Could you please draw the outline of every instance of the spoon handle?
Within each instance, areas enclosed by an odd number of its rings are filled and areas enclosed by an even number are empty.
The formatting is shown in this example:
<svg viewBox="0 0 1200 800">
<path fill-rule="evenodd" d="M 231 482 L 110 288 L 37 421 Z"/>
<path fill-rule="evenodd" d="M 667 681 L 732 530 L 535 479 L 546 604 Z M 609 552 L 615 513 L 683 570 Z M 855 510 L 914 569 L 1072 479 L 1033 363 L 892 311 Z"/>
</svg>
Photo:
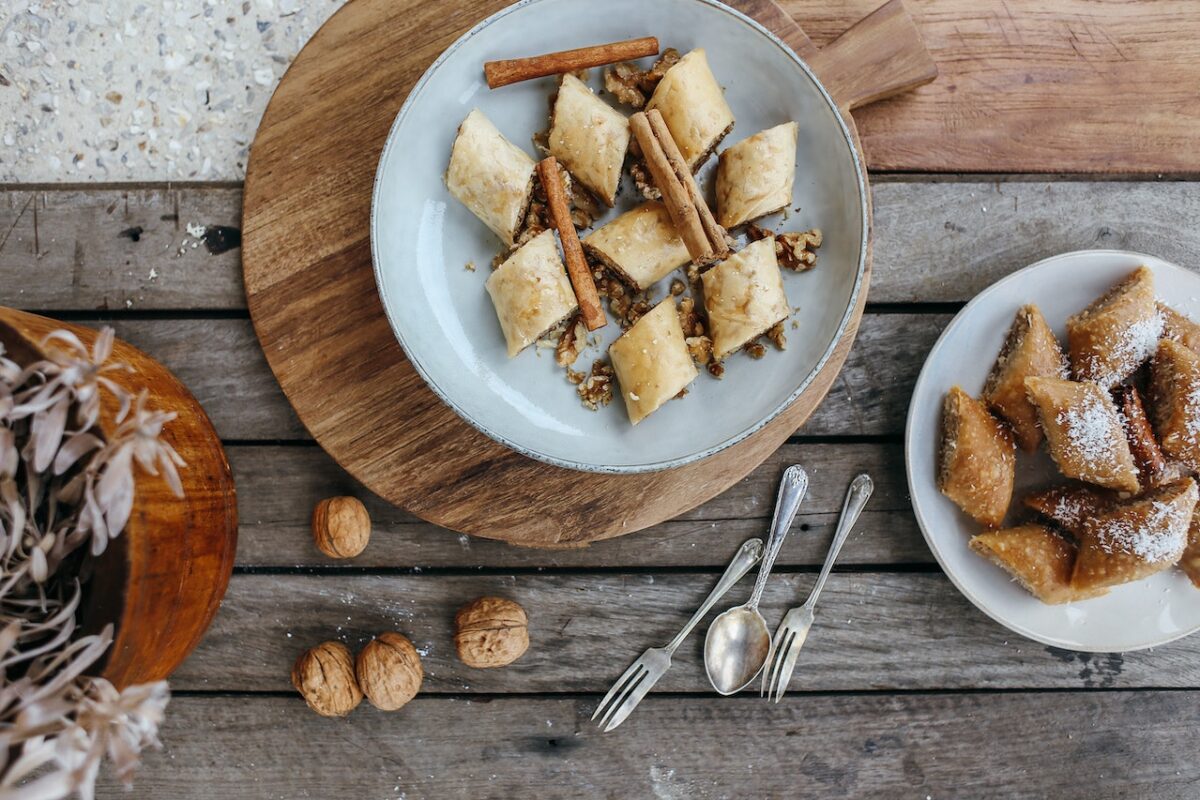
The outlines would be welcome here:
<svg viewBox="0 0 1200 800">
<path fill-rule="evenodd" d="M 847 493 L 839 523 L 821 572 L 805 605 L 810 611 L 814 609 L 818 598 L 830 573 L 835 561 L 873 491 L 873 482 L 868 474 L 860 474 L 852 482 Z"/>
<path fill-rule="evenodd" d="M 664 649 L 671 655 L 711 609 L 761 558 L 763 551 L 762 539 L 755 538 L 745 541 L 716 585 L 696 612 L 675 637 Z"/>
<path fill-rule="evenodd" d="M 745 607 L 757 609 L 768 577 L 778 554 L 789 532 L 801 502 L 806 494 L 808 486 L 808 477 L 806 472 L 799 464 L 786 468 L 780 487 L 767 546 L 752 594 Z"/>
</svg>

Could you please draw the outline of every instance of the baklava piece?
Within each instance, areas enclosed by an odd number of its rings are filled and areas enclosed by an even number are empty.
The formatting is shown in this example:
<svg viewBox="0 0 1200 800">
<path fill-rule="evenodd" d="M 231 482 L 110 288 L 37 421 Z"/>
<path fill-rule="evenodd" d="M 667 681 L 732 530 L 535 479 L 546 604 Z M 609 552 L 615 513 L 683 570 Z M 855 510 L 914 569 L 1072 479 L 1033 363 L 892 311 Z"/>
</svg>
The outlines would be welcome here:
<svg viewBox="0 0 1200 800">
<path fill-rule="evenodd" d="M 535 163 L 529 155 L 506 139 L 484 114 L 477 109 L 472 111 L 460 125 L 445 178 L 448 190 L 498 236 L 509 248 L 513 245 L 525 219 L 533 188 Z"/>
<path fill-rule="evenodd" d="M 1153 274 L 1147 267 L 1140 267 L 1116 285 L 1086 309 L 1068 319 L 1067 325 L 1069 357 L 1075 380 L 1093 382 L 1107 389 L 1126 379 L 1143 363 L 1153 355 L 1162 331 L 1163 321 L 1155 304 Z"/>
<path fill-rule="evenodd" d="M 688 53 L 666 72 L 646 106 L 647 110 L 657 108 L 662 115 L 673 140 L 679 148 L 687 165 L 694 172 L 703 164 L 733 127 L 735 119 L 722 90 L 711 70 L 704 50 L 698 48 Z"/>
<path fill-rule="evenodd" d="M 1071 584 L 1076 590 L 1087 591 L 1118 585 L 1141 579 L 1169 568 L 1179 562 L 1187 546 L 1189 529 L 1197 501 L 1196 482 L 1188 478 L 1167 485 L 1135 500 L 1124 503 L 1102 515 L 1086 520 L 1079 535 L 1080 544 Z"/>
<path fill-rule="evenodd" d="M 1057 486 L 1027 494 L 1022 501 L 1024 505 L 1071 534 L 1078 535 L 1086 519 L 1098 516 L 1108 511 L 1118 500 L 1114 494 L 1106 490 L 1087 486 Z"/>
<path fill-rule="evenodd" d="M 513 357 L 572 315 L 579 307 L 558 250 L 553 232 L 545 231 L 518 249 L 487 279 L 486 288 L 492 300 L 507 343 L 508 357 Z"/>
<path fill-rule="evenodd" d="M 779 211 L 791 203 L 796 167 L 797 123 L 789 122 L 760 132 L 732 146 L 720 154 L 716 183 L 717 217 L 719 224 L 728 229 Z"/>
<path fill-rule="evenodd" d="M 1182 463 L 1192 470 L 1200 470 L 1200 356 L 1175 341 L 1164 339 L 1160 343 L 1151 368 L 1151 411 L 1154 429 L 1164 454 Z"/>
<path fill-rule="evenodd" d="M 611 345 L 609 353 L 619 386 L 631 423 L 635 425 L 682 391 L 697 377 L 698 373 L 686 346 L 674 299 L 668 297 L 644 315 L 627 331 Z"/>
<path fill-rule="evenodd" d="M 1163 303 L 1159 303 L 1157 307 L 1163 322 L 1162 336 L 1177 342 L 1196 353 L 1200 353 L 1200 326 L 1184 315 Z"/>
<path fill-rule="evenodd" d="M 1015 446 L 1010 432 L 989 413 L 984 403 L 969 396 L 960 387 L 955 386 L 948 393 L 943 406 L 942 435 L 939 451 L 938 483 L 940 491 L 976 521 L 990 528 L 996 528 L 1002 524 L 1011 500 L 1015 473 Z"/>
<path fill-rule="evenodd" d="M 1137 469 L 1141 488 L 1146 490 L 1179 477 L 1177 470 L 1170 467 L 1156 439 L 1142 401 L 1140 392 L 1132 385 L 1119 385 L 1113 394 L 1127 441 Z"/>
<path fill-rule="evenodd" d="M 1183 554 L 1180 560 L 1179 565 L 1195 587 L 1200 589 L 1200 515 L 1193 512 L 1193 516 L 1188 533 L 1188 541 Z"/>
<path fill-rule="evenodd" d="M 1046 604 L 1059 604 L 1095 597 L 1106 593 L 1107 589 L 1080 590 L 1073 587 L 1071 581 L 1078 551 L 1074 545 L 1044 526 L 1033 524 L 1018 527 L 981 533 L 970 540 L 970 548 L 1009 573 L 1018 584 Z"/>
<path fill-rule="evenodd" d="M 714 358 L 719 360 L 761 335 L 788 316 L 790 311 L 772 240 L 764 239 L 751 244 L 703 274 L 701 278 Z"/>
<path fill-rule="evenodd" d="M 676 269 L 690 262 L 688 250 L 678 233 L 665 206 L 656 202 L 646 202 L 611 221 L 588 235 L 581 242 L 584 249 L 592 259 L 604 265 L 637 291 L 645 290 Z"/>
<path fill-rule="evenodd" d="M 645 107 L 648 95 L 652 94 L 666 72 L 681 59 L 677 49 L 668 48 L 649 70 L 643 70 L 631 62 L 625 62 L 614 65 L 605 71 L 604 78 L 605 89 L 611 93 L 618 101 L 639 110 Z"/>
<path fill-rule="evenodd" d="M 584 83 L 568 73 L 562 77 L 553 108 L 548 142 L 549 152 L 564 165 L 575 179 L 608 207 L 613 206 L 631 136 L 628 119 L 599 98 Z"/>
<path fill-rule="evenodd" d="M 995 364 L 986 382 L 983 398 L 994 412 L 1010 424 L 1019 447 L 1028 452 L 1035 452 L 1043 437 L 1036 409 L 1029 400 L 1025 387 L 1025 379 L 1032 377 L 1046 377 L 1065 378 L 1067 369 L 1066 361 L 1058 342 L 1036 305 L 1027 305 L 1018 311 Z"/>
<path fill-rule="evenodd" d="M 1068 381 L 1056 378 L 1036 377 L 1025 381 L 1029 397 L 1038 410 L 1041 426 L 1046 436 L 1050 453 L 1064 476 L 1120 491 L 1133 493 L 1139 490 L 1138 474 L 1115 407 L 1107 393 L 1094 383 Z"/>
</svg>

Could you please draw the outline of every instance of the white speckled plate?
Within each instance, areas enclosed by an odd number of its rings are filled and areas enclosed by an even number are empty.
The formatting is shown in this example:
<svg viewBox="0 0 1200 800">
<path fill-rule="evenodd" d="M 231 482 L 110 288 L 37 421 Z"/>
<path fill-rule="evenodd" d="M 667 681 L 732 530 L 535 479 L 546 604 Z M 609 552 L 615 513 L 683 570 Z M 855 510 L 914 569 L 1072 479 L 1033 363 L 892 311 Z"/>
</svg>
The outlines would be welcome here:
<svg viewBox="0 0 1200 800">
<path fill-rule="evenodd" d="M 1158 296 L 1193 319 L 1200 320 L 1200 275 L 1151 256 L 1118 251 L 1100 250 L 1069 253 L 1044 260 L 1000 280 L 973 299 L 947 327 L 929 355 L 914 390 L 906 429 L 906 467 L 914 510 L 926 540 L 942 568 L 961 592 L 985 613 L 1014 632 L 1052 646 L 1087 652 L 1124 652 L 1157 646 L 1200 630 L 1200 593 L 1178 569 L 1115 588 L 1105 597 L 1064 605 L 1046 606 L 1009 579 L 1007 573 L 968 549 L 968 540 L 980 528 L 938 491 L 935 478 L 942 398 L 955 383 L 977 397 L 1017 310 L 1026 303 L 1036 303 L 1063 343 L 1067 318 L 1093 301 L 1119 279 L 1144 263 L 1154 271 Z M 1058 473 L 1043 448 L 1035 458 L 1019 452 L 1012 518 L 1016 518 L 1023 491 L 1055 482 Z"/>
<path fill-rule="evenodd" d="M 827 93 L 792 51 L 754 21 L 712 0 L 526 0 L 502 11 L 475 27 L 445 52 L 418 83 L 396 119 L 379 164 L 372 208 L 372 243 L 377 283 L 390 323 L 409 358 L 434 391 L 461 416 L 484 433 L 526 455 L 561 467 L 600 472 L 645 472 L 680 466 L 714 454 L 760 429 L 800 395 L 827 360 L 850 319 L 865 270 L 866 200 L 864 176 L 849 134 Z M 825 234 L 815 271 L 784 276 L 797 327 L 787 326 L 788 349 L 755 361 L 742 355 L 730 359 L 723 382 L 702 373 L 684 399 L 672 401 L 636 427 L 631 427 L 620 399 L 596 413 L 584 408 L 549 351 L 530 348 L 511 361 L 484 284 L 500 242 L 445 190 L 443 175 L 457 127 L 472 108 L 479 107 L 511 141 L 536 156 L 529 137 L 546 126 L 553 78 L 489 90 L 483 79 L 482 62 L 647 35 L 683 52 L 702 46 L 738 120 L 724 147 L 786 120 L 799 120 L 798 171 L 788 231 L 820 226 Z M 612 322 L 602 332 L 602 347 L 586 350 L 576 367 L 590 366 L 619 332 Z M 597 225 L 636 204 L 636 193 L 626 175 L 617 207 Z M 600 88 L 602 71 L 593 69 L 590 86 Z M 669 277 L 658 288 L 656 298 L 664 296 Z M 711 179 L 713 158 L 701 178 Z"/>
</svg>

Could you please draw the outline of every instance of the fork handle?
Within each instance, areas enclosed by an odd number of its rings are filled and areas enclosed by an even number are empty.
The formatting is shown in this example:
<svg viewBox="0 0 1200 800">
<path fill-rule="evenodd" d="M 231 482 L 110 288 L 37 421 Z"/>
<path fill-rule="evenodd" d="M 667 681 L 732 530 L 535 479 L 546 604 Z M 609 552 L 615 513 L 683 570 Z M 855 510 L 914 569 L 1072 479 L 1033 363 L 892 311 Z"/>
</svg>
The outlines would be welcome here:
<svg viewBox="0 0 1200 800">
<path fill-rule="evenodd" d="M 852 482 L 849 488 L 835 535 L 821 572 L 805 605 L 810 611 L 814 610 L 818 598 L 841 550 L 873 491 L 873 482 L 868 474 L 860 474 Z"/>
<path fill-rule="evenodd" d="M 800 505 L 806 494 L 809 482 L 807 473 L 799 464 L 786 468 L 779 490 L 767 546 L 751 597 L 746 604 L 746 608 L 757 609 L 772 567 L 794 521 Z"/>
<path fill-rule="evenodd" d="M 664 649 L 671 655 L 712 608 L 759 560 L 764 552 L 762 539 L 752 538 L 743 543 L 739 550 L 716 585 L 696 612 L 675 637 Z"/>
</svg>

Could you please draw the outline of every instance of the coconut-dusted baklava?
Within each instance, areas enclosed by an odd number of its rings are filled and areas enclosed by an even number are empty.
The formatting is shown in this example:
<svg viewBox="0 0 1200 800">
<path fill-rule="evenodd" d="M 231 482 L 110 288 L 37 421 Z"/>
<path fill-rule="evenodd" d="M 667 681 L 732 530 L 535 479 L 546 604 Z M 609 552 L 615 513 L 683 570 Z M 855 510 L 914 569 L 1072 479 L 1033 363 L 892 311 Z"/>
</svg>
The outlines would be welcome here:
<svg viewBox="0 0 1200 800">
<path fill-rule="evenodd" d="M 616 218 L 582 239 L 582 246 L 593 259 L 605 265 L 638 291 L 645 290 L 674 270 L 690 262 L 690 257 L 686 246 L 677 232 L 665 206 L 657 202 L 646 202 Z"/>
<path fill-rule="evenodd" d="M 1025 386 L 1025 379 L 1032 377 L 1066 378 L 1067 364 L 1058 342 L 1036 305 L 1027 305 L 1019 310 L 1009 331 L 1005 343 L 987 380 L 983 397 L 993 411 L 1009 423 L 1021 448 L 1029 452 L 1036 450 L 1043 436 L 1035 408 L 1029 401 Z"/>
<path fill-rule="evenodd" d="M 608 207 L 613 207 L 631 134 L 627 118 L 598 97 L 581 81 L 570 73 L 562 77 L 553 109 L 548 141 L 549 150 L 567 169 L 573 177 Z"/>
<path fill-rule="evenodd" d="M 1113 287 L 1085 310 L 1069 318 L 1067 324 L 1069 356 L 1073 374 L 1076 380 L 1093 382 L 1106 389 L 1126 379 L 1153 354 L 1162 331 L 1162 319 L 1158 312 L 1154 292 L 1153 274 L 1147 267 L 1140 267 Z"/>
<path fill-rule="evenodd" d="M 1139 483 L 1143 491 L 1183 476 L 1178 466 L 1169 464 L 1155 437 L 1138 389 L 1132 385 L 1122 384 L 1113 391 L 1113 395 L 1134 463 L 1138 471 Z"/>
<path fill-rule="evenodd" d="M 981 533 L 970 540 L 969 548 L 1008 572 L 1016 582 L 1044 603 L 1060 604 L 1106 594 L 1107 588 L 1084 590 L 1073 588 L 1071 581 L 1077 555 L 1077 547 L 1043 525 L 1027 524 L 1018 527 Z"/>
<path fill-rule="evenodd" d="M 1160 342 L 1151 367 L 1151 404 L 1153 425 L 1163 452 L 1193 470 L 1200 470 L 1200 356 L 1175 341 L 1165 339 Z"/>
<path fill-rule="evenodd" d="M 947 395 L 943 407 L 942 434 L 939 452 L 938 482 L 940 491 L 976 521 L 989 527 L 1000 527 L 1011 501 L 1015 471 L 1015 449 L 1011 433 L 989 413 L 984 403 L 971 397 L 959 387 L 954 386 Z"/>
<path fill-rule="evenodd" d="M 476 109 L 469 114 L 459 127 L 445 179 L 448 190 L 494 232 L 508 247 L 513 244 L 524 219 L 532 194 L 535 163 L 525 152 L 507 140 L 483 113 Z"/>
<path fill-rule="evenodd" d="M 619 386 L 631 423 L 635 425 L 679 393 L 698 376 L 698 372 L 687 349 L 673 297 L 668 297 L 644 315 L 627 331 L 611 345 L 609 353 Z"/>
<path fill-rule="evenodd" d="M 1157 306 L 1163 324 L 1162 337 L 1178 342 L 1194 352 L 1200 353 L 1200 326 L 1184 315 L 1172 308 L 1160 302 Z"/>
<path fill-rule="evenodd" d="M 699 168 L 733 127 L 735 119 L 722 90 L 711 70 L 704 50 L 699 48 L 688 53 L 666 72 L 656 88 L 646 108 L 659 110 L 688 167 L 694 171 Z"/>
<path fill-rule="evenodd" d="M 718 360 L 761 335 L 788 316 L 790 311 L 776 257 L 774 240 L 764 239 L 752 243 L 703 274 L 701 278 L 714 358 Z"/>
<path fill-rule="evenodd" d="M 507 343 L 508 357 L 513 357 L 577 310 L 578 304 L 557 247 L 554 232 L 547 230 L 517 249 L 487 280 L 486 287 L 492 300 Z"/>
<path fill-rule="evenodd" d="M 797 123 L 789 122 L 760 132 L 732 146 L 720 154 L 716 183 L 717 215 L 718 221 L 724 228 L 731 228 L 781 210 L 791 203 L 796 169 Z"/>
<path fill-rule="evenodd" d="M 1099 515 L 1107 511 L 1118 502 L 1117 495 L 1107 490 L 1083 485 L 1054 487 L 1029 493 L 1023 499 L 1023 504 L 1070 533 L 1078 534 L 1085 520 Z"/>
<path fill-rule="evenodd" d="M 1168 568 L 1179 562 L 1187 545 L 1189 528 L 1197 501 L 1197 488 L 1194 480 L 1187 478 L 1169 484 L 1135 500 L 1124 503 L 1097 517 L 1085 520 L 1079 534 L 1080 544 L 1072 580 L 1072 587 L 1085 591 L 1118 585 L 1143 578 Z"/>
<path fill-rule="evenodd" d="M 1064 476 L 1120 491 L 1137 492 L 1139 488 L 1138 474 L 1115 407 L 1109 395 L 1095 383 L 1066 381 L 1058 378 L 1036 377 L 1025 380 L 1030 400 L 1038 408 L 1040 422 L 1046 436 L 1050 453 Z"/>
</svg>

